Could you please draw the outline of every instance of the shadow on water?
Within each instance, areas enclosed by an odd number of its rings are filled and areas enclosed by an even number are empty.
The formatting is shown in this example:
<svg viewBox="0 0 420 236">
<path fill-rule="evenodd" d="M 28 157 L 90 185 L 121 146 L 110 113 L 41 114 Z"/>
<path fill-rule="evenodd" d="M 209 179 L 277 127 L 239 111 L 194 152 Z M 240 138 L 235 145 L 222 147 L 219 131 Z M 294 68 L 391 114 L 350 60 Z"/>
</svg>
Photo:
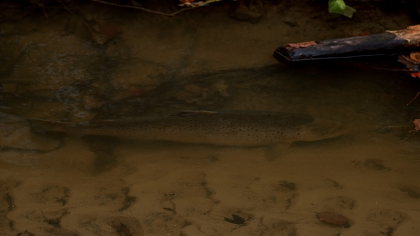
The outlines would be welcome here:
<svg viewBox="0 0 420 236">
<path fill-rule="evenodd" d="M 83 138 L 86 143 L 95 156 L 94 159 L 95 160 L 93 166 L 94 170 L 91 171 L 95 174 L 99 174 L 105 171 L 109 171 L 115 165 L 117 161 L 117 157 L 114 151 L 115 147 L 119 144 L 119 140 L 114 137 L 87 136 Z"/>
</svg>

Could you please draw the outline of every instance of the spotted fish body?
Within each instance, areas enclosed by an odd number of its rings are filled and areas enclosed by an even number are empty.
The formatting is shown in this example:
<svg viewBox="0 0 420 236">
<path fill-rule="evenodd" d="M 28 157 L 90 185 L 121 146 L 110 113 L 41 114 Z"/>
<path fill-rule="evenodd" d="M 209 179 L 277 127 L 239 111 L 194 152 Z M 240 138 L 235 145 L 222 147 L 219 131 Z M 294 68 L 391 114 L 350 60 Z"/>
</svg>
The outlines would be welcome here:
<svg viewBox="0 0 420 236">
<path fill-rule="evenodd" d="M 68 133 L 76 133 L 80 135 L 110 136 L 126 139 L 130 139 L 156 141 L 168 141 L 186 143 L 219 145 L 230 146 L 259 146 L 282 143 L 291 143 L 295 141 L 310 141 L 324 138 L 328 132 L 314 124 L 314 120 L 311 116 L 304 114 L 276 112 L 248 112 L 244 111 L 224 112 L 198 111 L 200 112 L 182 112 L 175 115 L 150 119 L 112 120 L 91 122 L 87 125 L 77 126 L 63 123 L 32 120 L 29 122 L 38 130 Z"/>
</svg>

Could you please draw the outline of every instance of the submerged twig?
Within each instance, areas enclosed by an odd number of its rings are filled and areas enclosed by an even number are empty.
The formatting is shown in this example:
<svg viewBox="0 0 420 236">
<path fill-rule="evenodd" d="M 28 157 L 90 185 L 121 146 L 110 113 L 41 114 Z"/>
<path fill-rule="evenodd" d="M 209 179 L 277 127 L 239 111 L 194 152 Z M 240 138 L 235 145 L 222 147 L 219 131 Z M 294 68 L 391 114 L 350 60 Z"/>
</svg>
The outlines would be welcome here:
<svg viewBox="0 0 420 236">
<path fill-rule="evenodd" d="M 114 6 L 122 8 L 126 8 L 135 9 L 154 14 L 171 17 L 179 14 L 185 11 L 191 10 L 197 8 L 201 7 L 203 6 L 198 6 L 191 8 L 185 8 L 172 12 L 168 13 L 155 10 L 143 7 L 130 5 L 126 5 L 99 0 L 90 0 L 93 2 L 99 3 L 107 5 Z"/>
<path fill-rule="evenodd" d="M 418 92 L 417 93 L 413 98 L 414 99 L 412 99 L 405 105 L 408 106 L 412 103 L 419 97 L 420 93 L 420 91 Z"/>
</svg>

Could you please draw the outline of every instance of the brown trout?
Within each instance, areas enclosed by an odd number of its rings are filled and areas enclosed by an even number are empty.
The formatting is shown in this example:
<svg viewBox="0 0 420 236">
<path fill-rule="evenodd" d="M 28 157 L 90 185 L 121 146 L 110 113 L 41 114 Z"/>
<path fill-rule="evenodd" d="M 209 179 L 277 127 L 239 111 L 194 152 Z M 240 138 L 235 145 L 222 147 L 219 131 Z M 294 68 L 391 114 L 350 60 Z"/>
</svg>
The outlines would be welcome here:
<svg viewBox="0 0 420 236">
<path fill-rule="evenodd" d="M 336 123 L 321 124 L 314 121 L 313 117 L 306 114 L 275 112 L 262 112 L 234 111 L 224 112 L 202 111 L 188 111 L 172 115 L 150 119 L 135 119 L 115 120 L 93 121 L 83 125 L 78 125 L 62 122 L 56 122 L 31 119 L 29 121 L 34 132 L 56 132 L 81 135 L 106 136 L 128 139 L 155 141 L 167 141 L 185 143 L 218 145 L 227 146 L 260 146 L 276 144 L 290 144 L 296 141 L 315 141 L 336 136 L 338 127 Z"/>
</svg>

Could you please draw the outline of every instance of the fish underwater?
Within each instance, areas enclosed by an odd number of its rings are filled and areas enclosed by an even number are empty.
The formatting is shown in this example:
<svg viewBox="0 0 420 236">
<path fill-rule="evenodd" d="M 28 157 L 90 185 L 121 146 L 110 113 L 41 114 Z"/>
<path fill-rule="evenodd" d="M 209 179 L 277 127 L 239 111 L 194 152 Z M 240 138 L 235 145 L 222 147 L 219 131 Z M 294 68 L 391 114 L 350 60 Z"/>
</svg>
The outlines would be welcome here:
<svg viewBox="0 0 420 236">
<path fill-rule="evenodd" d="M 262 146 L 280 144 L 290 144 L 297 141 L 315 141 L 335 137 L 341 130 L 337 122 L 315 122 L 314 118 L 307 114 L 278 112 L 256 111 L 186 111 L 154 118 L 148 118 L 93 121 L 86 124 L 79 124 L 31 119 L 27 119 L 34 132 L 55 132 L 80 136 L 97 136 L 114 137 L 131 140 L 160 141 L 166 141 L 183 143 L 217 145 L 224 146 Z"/>
</svg>

